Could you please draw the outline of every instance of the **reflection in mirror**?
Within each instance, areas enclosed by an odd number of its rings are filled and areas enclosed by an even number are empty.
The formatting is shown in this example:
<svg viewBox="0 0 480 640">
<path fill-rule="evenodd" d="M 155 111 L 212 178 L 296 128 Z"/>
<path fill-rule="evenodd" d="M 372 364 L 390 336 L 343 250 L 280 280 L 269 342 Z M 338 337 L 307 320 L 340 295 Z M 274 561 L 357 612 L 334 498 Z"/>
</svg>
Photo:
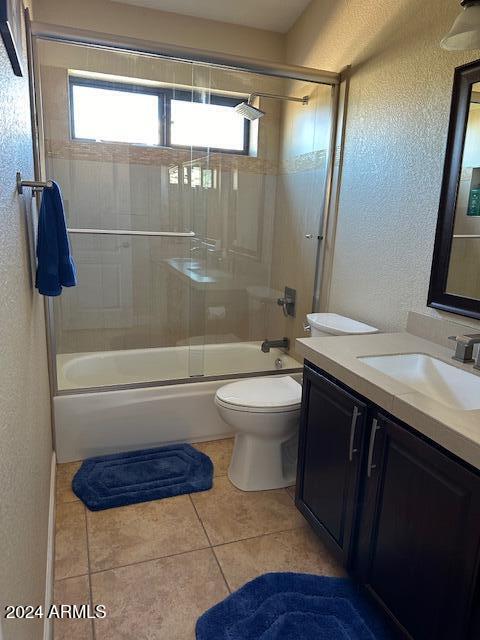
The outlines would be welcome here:
<svg viewBox="0 0 480 640">
<path fill-rule="evenodd" d="M 472 88 L 462 165 L 460 176 L 455 214 L 454 231 L 448 272 L 447 287 L 447 293 L 463 297 L 480 300 L 480 83 L 475 83 Z"/>
</svg>

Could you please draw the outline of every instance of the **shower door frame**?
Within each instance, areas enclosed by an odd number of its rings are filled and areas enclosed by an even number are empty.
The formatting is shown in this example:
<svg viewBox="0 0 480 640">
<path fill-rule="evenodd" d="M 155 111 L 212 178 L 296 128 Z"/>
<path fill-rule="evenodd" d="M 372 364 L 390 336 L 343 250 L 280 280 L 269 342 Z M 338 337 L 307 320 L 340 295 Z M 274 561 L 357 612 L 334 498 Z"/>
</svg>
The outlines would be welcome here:
<svg viewBox="0 0 480 640">
<path fill-rule="evenodd" d="M 25 14 L 29 60 L 34 164 L 35 180 L 46 180 L 45 167 L 43 115 L 37 44 L 39 40 L 119 51 L 189 63 L 196 63 L 226 70 L 240 71 L 331 86 L 331 128 L 330 143 L 327 156 L 327 167 L 324 196 L 319 206 L 322 210 L 321 227 L 318 231 L 318 239 L 315 286 L 312 297 L 312 311 L 318 310 L 320 297 L 319 292 L 326 256 L 332 253 L 332 247 L 324 246 L 323 242 L 326 232 L 330 228 L 329 217 L 335 206 L 336 195 L 333 188 L 336 178 L 335 167 L 339 152 L 337 142 L 345 125 L 345 119 L 338 116 L 345 110 L 341 100 L 346 98 L 346 92 L 340 89 L 345 80 L 343 74 L 307 67 L 278 63 L 257 59 L 142 40 L 30 21 L 28 9 Z M 194 377 L 63 390 L 58 388 L 56 339 L 54 327 L 54 314 L 52 297 L 45 300 L 48 359 L 52 397 L 77 394 L 214 381 L 270 375 L 282 375 L 300 372 L 301 368 L 261 371 L 247 373 Z M 35 195 L 39 205 L 39 194 Z"/>
</svg>

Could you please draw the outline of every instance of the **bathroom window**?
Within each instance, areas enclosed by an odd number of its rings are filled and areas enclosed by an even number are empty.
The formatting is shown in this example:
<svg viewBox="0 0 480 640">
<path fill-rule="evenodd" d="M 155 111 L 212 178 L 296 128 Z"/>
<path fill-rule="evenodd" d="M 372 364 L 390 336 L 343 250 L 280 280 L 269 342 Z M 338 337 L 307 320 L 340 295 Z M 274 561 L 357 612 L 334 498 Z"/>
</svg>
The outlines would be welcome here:
<svg viewBox="0 0 480 640">
<path fill-rule="evenodd" d="M 167 88 L 161 88 L 106 81 L 82 77 L 70 76 L 70 106 L 71 134 L 73 139 L 101 142 L 116 142 L 154 146 L 186 148 L 241 154 L 248 154 L 250 129 L 248 121 L 234 111 L 234 107 L 243 99 L 227 96 L 198 93 Z"/>
<path fill-rule="evenodd" d="M 192 100 L 192 94 L 188 92 L 183 93 L 174 92 L 169 102 L 170 106 L 170 145 L 174 147 L 190 147 L 223 151 L 246 154 L 249 146 L 249 121 L 235 112 L 234 108 L 242 99 L 214 95 L 209 95 L 204 103 L 201 93 Z"/>
<path fill-rule="evenodd" d="M 159 124 L 160 102 L 160 95 L 143 87 L 100 82 L 87 79 L 70 77 L 71 122 L 72 138 L 102 142 L 118 142 L 149 145 L 153 146 L 162 144 L 161 128 Z"/>
</svg>

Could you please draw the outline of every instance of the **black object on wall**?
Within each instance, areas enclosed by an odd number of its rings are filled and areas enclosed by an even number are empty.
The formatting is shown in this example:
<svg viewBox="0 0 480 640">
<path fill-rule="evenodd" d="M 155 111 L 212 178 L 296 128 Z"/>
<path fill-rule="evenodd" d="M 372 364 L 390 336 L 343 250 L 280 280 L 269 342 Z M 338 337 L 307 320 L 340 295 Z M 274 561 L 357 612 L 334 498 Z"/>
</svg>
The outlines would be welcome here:
<svg viewBox="0 0 480 640">
<path fill-rule="evenodd" d="M 23 76 L 22 62 L 23 40 L 22 28 L 23 14 L 23 4 L 18 0 L 0 0 L 0 32 L 15 75 L 19 76 Z"/>
</svg>

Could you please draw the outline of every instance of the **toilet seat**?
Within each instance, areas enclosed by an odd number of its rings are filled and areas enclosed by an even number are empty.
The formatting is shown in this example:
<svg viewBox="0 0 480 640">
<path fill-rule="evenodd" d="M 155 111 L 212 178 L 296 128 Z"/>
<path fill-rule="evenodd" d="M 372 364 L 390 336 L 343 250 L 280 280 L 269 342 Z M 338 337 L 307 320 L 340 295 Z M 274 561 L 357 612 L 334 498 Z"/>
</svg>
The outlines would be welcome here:
<svg viewBox="0 0 480 640">
<path fill-rule="evenodd" d="M 231 410 L 258 413 L 272 413 L 298 411 L 301 403 L 302 386 L 289 376 L 276 376 L 269 378 L 251 378 L 228 384 L 218 389 L 214 398 L 217 405 Z"/>
<path fill-rule="evenodd" d="M 253 413 L 262 413 L 266 414 L 283 413 L 295 412 L 299 410 L 300 406 L 300 403 L 293 405 L 289 407 L 270 407 L 258 408 L 247 406 L 233 405 L 215 398 L 215 404 L 220 407 L 233 411 Z"/>
</svg>

